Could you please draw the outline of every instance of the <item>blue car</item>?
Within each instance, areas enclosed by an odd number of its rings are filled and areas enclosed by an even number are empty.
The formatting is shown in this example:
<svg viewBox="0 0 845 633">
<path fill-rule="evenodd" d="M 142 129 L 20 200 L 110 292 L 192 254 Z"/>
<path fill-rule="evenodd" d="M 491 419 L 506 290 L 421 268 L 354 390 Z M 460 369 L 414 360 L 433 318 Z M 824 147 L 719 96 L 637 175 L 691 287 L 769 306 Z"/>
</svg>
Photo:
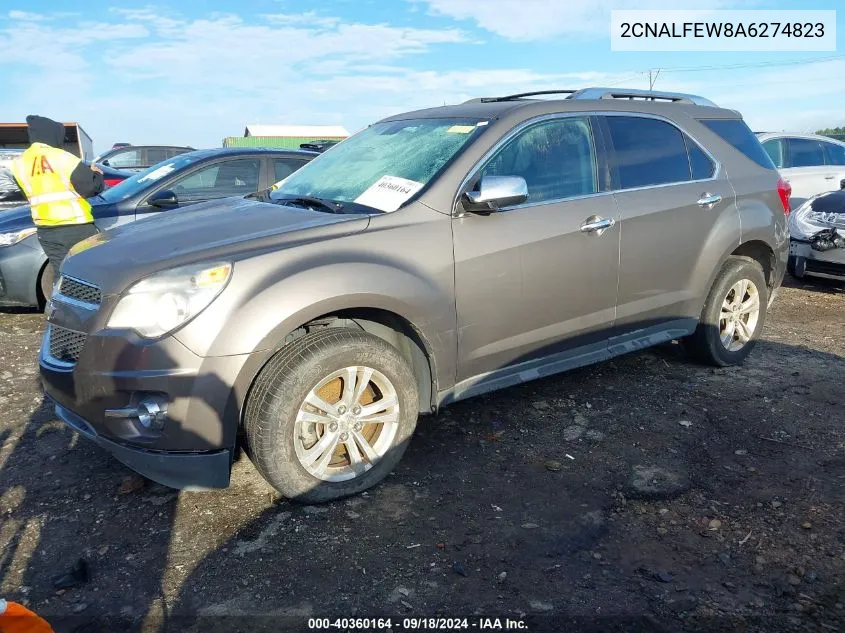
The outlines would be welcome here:
<svg viewBox="0 0 845 633">
<path fill-rule="evenodd" d="M 319 154 L 312 151 L 240 148 L 192 151 L 161 162 L 90 199 L 96 226 L 101 230 L 159 214 L 168 210 L 214 199 L 246 195 L 260 191 L 285 178 Z M 25 306 L 43 308 L 53 284 L 53 272 L 37 238 L 29 205 L 0 212 L 0 306 Z"/>
</svg>

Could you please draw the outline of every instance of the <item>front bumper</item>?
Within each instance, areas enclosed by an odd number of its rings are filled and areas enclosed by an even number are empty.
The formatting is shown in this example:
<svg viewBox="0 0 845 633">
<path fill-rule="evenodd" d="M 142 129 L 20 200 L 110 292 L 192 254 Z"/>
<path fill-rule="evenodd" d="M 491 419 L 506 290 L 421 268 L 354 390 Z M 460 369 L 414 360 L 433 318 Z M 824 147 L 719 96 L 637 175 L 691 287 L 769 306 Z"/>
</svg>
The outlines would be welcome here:
<svg viewBox="0 0 845 633">
<path fill-rule="evenodd" d="M 198 357 L 171 336 L 152 343 L 128 333 L 103 330 L 84 335 L 85 327 L 72 327 L 69 306 L 61 306 L 52 314 L 43 338 L 39 359 L 41 380 L 48 397 L 55 402 L 57 416 L 83 435 L 93 440 L 126 465 L 156 482 L 175 488 L 197 487 L 208 488 L 227 486 L 239 420 L 239 408 L 234 386 L 248 356 Z M 68 325 L 85 339 L 76 361 L 59 360 L 51 350 L 51 336 Z M 162 404 L 162 412 L 153 425 L 147 424 L 135 413 L 151 398 Z M 61 326 L 55 322 L 56 315 L 60 316 Z"/>
<path fill-rule="evenodd" d="M 827 251 L 817 251 L 812 249 L 809 242 L 795 239 L 790 239 L 790 258 L 804 258 L 807 267 L 802 269 L 805 275 L 815 276 L 840 280 L 845 278 L 845 249 L 838 248 Z"/>
<path fill-rule="evenodd" d="M 60 404 L 56 404 L 55 409 L 57 417 L 85 437 L 95 442 L 125 465 L 147 478 L 166 486 L 179 489 L 195 489 L 224 488 L 228 486 L 231 462 L 231 452 L 225 449 L 219 451 L 195 453 L 187 453 L 147 450 L 115 442 L 98 435 L 94 428 L 82 418 Z"/>
</svg>

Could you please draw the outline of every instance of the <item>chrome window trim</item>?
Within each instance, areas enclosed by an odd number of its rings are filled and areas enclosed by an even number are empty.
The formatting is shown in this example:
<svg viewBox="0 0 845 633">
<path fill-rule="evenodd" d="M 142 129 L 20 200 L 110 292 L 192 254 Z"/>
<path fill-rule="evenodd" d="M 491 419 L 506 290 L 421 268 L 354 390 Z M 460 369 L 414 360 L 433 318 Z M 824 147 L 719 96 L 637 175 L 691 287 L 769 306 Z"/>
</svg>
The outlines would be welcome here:
<svg viewBox="0 0 845 633">
<path fill-rule="evenodd" d="M 687 138 L 694 142 L 715 165 L 715 169 L 711 178 L 670 182 L 625 189 L 621 188 L 574 196 L 504 207 L 500 211 L 506 211 L 527 208 L 604 195 L 689 184 L 714 182 L 720 179 L 723 173 L 722 164 L 697 138 L 675 122 L 665 116 L 647 113 L 616 111 L 581 111 L 545 114 L 525 120 L 512 129 L 494 144 L 473 166 L 462 180 L 453 199 L 452 217 L 463 217 L 458 212 L 458 204 L 464 189 L 489 160 L 509 141 L 529 126 L 551 120 L 576 117 L 584 117 L 619 116 L 645 118 L 659 120 L 671 125 Z M 606 147 L 604 154 L 608 154 Z"/>
</svg>

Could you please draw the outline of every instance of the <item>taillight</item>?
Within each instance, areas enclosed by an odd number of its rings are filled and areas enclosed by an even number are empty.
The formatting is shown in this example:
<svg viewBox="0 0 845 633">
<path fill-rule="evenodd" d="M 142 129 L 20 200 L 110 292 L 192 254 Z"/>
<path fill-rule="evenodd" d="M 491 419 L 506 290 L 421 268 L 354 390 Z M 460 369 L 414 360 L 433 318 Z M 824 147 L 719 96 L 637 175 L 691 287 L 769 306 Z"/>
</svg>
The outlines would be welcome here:
<svg viewBox="0 0 845 633">
<path fill-rule="evenodd" d="M 104 184 L 109 187 L 110 187 L 114 186 L 124 181 L 121 179 L 110 179 L 106 178 L 108 179 L 104 179 Z"/>
<path fill-rule="evenodd" d="M 791 209 L 789 200 L 792 192 L 792 186 L 782 178 L 779 178 L 777 185 L 777 189 L 785 214 L 789 215 Z"/>
</svg>

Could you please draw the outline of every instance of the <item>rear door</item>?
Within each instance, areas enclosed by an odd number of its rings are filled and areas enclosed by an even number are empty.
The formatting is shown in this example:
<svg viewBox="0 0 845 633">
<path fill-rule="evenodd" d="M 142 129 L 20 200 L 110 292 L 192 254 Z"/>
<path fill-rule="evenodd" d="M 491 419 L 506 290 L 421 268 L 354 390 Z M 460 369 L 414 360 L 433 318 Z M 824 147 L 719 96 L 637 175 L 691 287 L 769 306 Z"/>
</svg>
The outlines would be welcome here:
<svg viewBox="0 0 845 633">
<path fill-rule="evenodd" d="M 785 141 L 787 146 L 787 168 L 781 171 L 792 188 L 792 208 L 796 208 L 808 198 L 834 188 L 835 168 L 825 164 L 825 153 L 822 143 L 815 139 L 795 137 L 786 137 Z"/>
<path fill-rule="evenodd" d="M 672 330 L 693 325 L 700 307 L 699 285 L 694 282 L 703 249 L 722 214 L 736 214 L 733 188 L 713 157 L 692 138 L 668 120 L 653 116 L 609 113 L 601 117 L 611 150 L 611 161 L 616 199 L 621 219 L 620 264 L 616 335 L 620 337 L 610 344 L 624 344 L 625 339 L 654 336 L 651 340 L 674 338 L 685 333 Z"/>
<path fill-rule="evenodd" d="M 529 360 L 555 355 L 562 362 L 576 364 L 592 352 L 591 361 L 605 356 L 606 337 L 614 319 L 618 270 L 619 236 L 616 207 L 611 193 L 607 190 L 600 139 L 595 133 L 592 119 L 586 116 L 558 116 L 525 124 L 500 144 L 470 177 L 466 188 L 473 189 L 483 176 L 521 176 L 527 181 L 528 202 L 485 215 L 465 213 L 453 220 L 456 306 L 459 332 L 457 381 L 507 368 Z M 584 224 L 590 219 L 608 219 L 609 228 L 599 231 L 585 230 Z M 527 378 L 539 376 L 535 369 L 524 372 Z"/>
</svg>

